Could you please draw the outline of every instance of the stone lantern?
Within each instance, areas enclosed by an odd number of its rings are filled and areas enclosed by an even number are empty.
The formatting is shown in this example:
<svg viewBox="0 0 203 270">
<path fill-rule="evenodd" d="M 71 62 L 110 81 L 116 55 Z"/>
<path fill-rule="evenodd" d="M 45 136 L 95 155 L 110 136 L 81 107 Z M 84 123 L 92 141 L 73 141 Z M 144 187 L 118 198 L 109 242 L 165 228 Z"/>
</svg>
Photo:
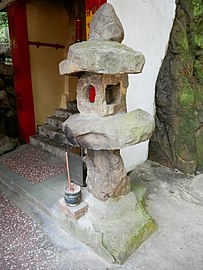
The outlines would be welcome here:
<svg viewBox="0 0 203 270">
<path fill-rule="evenodd" d="M 120 149 L 149 139 L 154 128 L 154 121 L 152 116 L 146 112 L 139 109 L 126 114 L 126 93 L 128 85 L 128 74 L 134 74 L 142 72 L 145 61 L 143 54 L 132 49 L 121 43 L 124 37 L 124 30 L 113 8 L 110 4 L 104 4 L 95 14 L 91 23 L 89 37 L 88 41 L 81 42 L 70 46 L 67 59 L 60 63 L 60 74 L 74 75 L 78 76 L 77 92 L 77 105 L 80 113 L 70 116 L 62 126 L 69 144 L 87 149 L 87 155 L 85 159 L 87 167 L 87 186 L 89 193 L 89 198 L 87 202 L 89 206 L 89 210 L 86 218 L 89 218 L 96 228 L 94 233 L 100 231 L 104 240 L 107 235 L 106 242 L 105 252 L 101 250 L 102 243 L 98 244 L 90 244 L 97 252 L 111 260 L 122 263 L 126 258 L 138 244 L 129 243 L 129 247 L 126 243 L 129 239 L 125 239 L 122 222 L 122 211 L 129 215 L 125 217 L 128 224 L 126 230 L 131 232 L 129 237 L 133 237 L 135 233 L 130 226 L 134 226 L 133 220 L 129 221 L 137 210 L 138 201 L 137 194 L 131 188 L 130 178 L 127 174 L 123 161 L 120 155 Z M 155 225 L 150 217 L 145 212 L 146 224 L 151 223 L 151 230 L 144 232 L 143 239 L 155 229 Z M 122 247 L 115 251 L 115 246 L 120 246 L 113 240 L 116 232 L 117 237 L 122 236 Z M 90 102 L 90 90 L 92 86 L 95 90 L 95 97 L 94 102 Z M 112 216 L 114 217 L 115 226 L 112 227 Z M 119 226 L 123 228 L 114 229 Z"/>
</svg>

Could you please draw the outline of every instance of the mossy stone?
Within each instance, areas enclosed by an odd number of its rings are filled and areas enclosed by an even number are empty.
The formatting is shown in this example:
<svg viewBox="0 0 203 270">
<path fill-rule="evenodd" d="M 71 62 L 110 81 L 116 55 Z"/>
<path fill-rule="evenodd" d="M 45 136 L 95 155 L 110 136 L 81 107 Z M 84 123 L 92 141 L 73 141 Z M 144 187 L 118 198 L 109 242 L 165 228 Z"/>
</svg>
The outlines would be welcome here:
<svg viewBox="0 0 203 270">
<path fill-rule="evenodd" d="M 132 187 L 132 193 L 136 194 L 137 200 L 137 204 L 136 208 L 132 209 L 131 214 L 127 216 L 123 213 L 121 213 L 120 217 L 121 218 L 110 222 L 106 221 L 103 225 L 102 229 L 103 235 L 103 245 L 110 253 L 115 259 L 116 263 L 122 264 L 132 253 L 135 250 L 139 247 L 141 243 L 145 241 L 157 228 L 156 224 L 146 211 L 144 205 L 144 201 L 146 190 L 143 186 L 134 184 L 133 182 Z"/>
<path fill-rule="evenodd" d="M 203 122 L 203 4 L 202 0 L 186 0 L 184 1 L 178 1 L 174 23 L 170 38 L 169 47 L 158 77 L 156 88 L 156 103 L 160 105 L 157 107 L 156 128 L 150 143 L 150 151 L 149 155 L 152 159 L 170 167 L 178 169 L 187 174 L 194 174 L 198 168 L 202 167 L 202 156 L 203 150 L 202 135 L 203 131 L 201 127 Z M 163 98 L 168 100 L 167 109 L 162 100 Z"/>
</svg>

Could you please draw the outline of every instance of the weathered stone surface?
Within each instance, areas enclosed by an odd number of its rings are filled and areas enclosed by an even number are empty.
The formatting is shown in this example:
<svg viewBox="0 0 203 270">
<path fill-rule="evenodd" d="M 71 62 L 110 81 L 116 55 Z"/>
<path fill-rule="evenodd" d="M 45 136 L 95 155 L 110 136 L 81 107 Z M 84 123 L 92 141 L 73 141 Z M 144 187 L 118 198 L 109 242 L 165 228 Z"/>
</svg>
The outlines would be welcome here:
<svg viewBox="0 0 203 270">
<path fill-rule="evenodd" d="M 117 42 L 105 41 L 86 41 L 74 44 L 70 46 L 68 54 L 67 59 L 62 61 L 59 65 L 60 75 L 69 74 L 75 74 L 81 72 L 88 72 L 104 74 L 133 74 L 142 72 L 143 67 L 145 62 L 145 58 L 141 52 L 137 52 L 125 45 L 121 44 Z"/>
<path fill-rule="evenodd" d="M 10 65 L 6 65 L 2 63 L 0 63 L 0 74 L 6 76 L 13 76 L 14 74 L 13 67 Z"/>
<path fill-rule="evenodd" d="M 2 155 L 10 151 L 14 150 L 17 146 L 19 142 L 18 143 L 18 139 L 10 138 L 2 134 L 0 134 L 0 155 Z"/>
<path fill-rule="evenodd" d="M 87 155 L 85 159 L 87 167 L 87 179 L 86 179 L 88 190 L 97 198 L 101 200 L 106 200 L 109 198 L 114 198 L 123 195 L 127 194 L 130 190 L 130 178 L 127 176 L 123 161 L 118 150 L 112 151 L 104 150 L 98 151 L 88 150 Z"/>
<path fill-rule="evenodd" d="M 88 201 L 89 209 L 88 216 L 91 221 L 96 232 L 102 233 L 102 244 L 109 252 L 115 260 L 116 263 L 122 264 L 134 250 L 138 248 L 141 243 L 149 237 L 149 236 L 157 227 L 153 220 L 144 209 L 144 198 L 146 191 L 144 187 L 136 185 L 135 186 L 132 181 L 132 187 L 131 192 L 124 196 L 120 196 L 119 198 L 111 199 L 106 200 L 108 201 L 103 202 L 93 197 L 89 197 L 87 203 Z"/>
<path fill-rule="evenodd" d="M 152 116 L 148 113 L 140 109 L 138 109 L 127 114 L 125 113 L 107 117 L 100 117 L 96 115 L 86 114 L 76 114 L 68 118 L 63 124 L 63 129 L 69 143 L 76 146 L 78 145 L 85 148 L 96 150 L 108 149 L 109 150 L 114 150 L 126 147 L 149 139 L 153 131 L 154 127 L 154 121 Z"/>
<path fill-rule="evenodd" d="M 10 65 L 5 64 L 6 56 L 7 55 L 1 55 L 0 68 L 0 106 L 1 114 L 0 129 L 0 133 L 4 134 L 10 137 L 18 137 L 19 135 L 18 129 L 18 125 L 16 113 L 16 106 L 15 91 L 13 87 L 13 67 Z"/>
<path fill-rule="evenodd" d="M 88 189 L 93 196 L 101 200 L 105 201 L 111 198 L 115 198 L 119 199 L 120 196 L 125 195 L 130 192 L 130 180 L 126 173 L 119 149 L 131 145 L 147 140 L 151 135 L 154 128 L 154 122 L 152 116 L 146 112 L 139 110 L 126 114 L 126 90 L 128 86 L 128 78 L 126 74 L 131 73 L 141 73 L 145 62 L 145 57 L 141 53 L 133 50 L 125 45 L 120 44 L 123 38 L 123 28 L 111 5 L 106 4 L 97 11 L 92 21 L 89 39 L 87 42 L 76 43 L 69 47 L 68 58 L 59 64 L 60 74 L 78 75 L 77 96 L 78 108 L 81 113 L 70 116 L 63 124 L 63 128 L 69 144 L 87 149 L 86 163 L 87 167 L 87 183 Z M 124 257 L 128 256 L 131 251 L 131 246 L 126 252 L 122 246 L 118 261 L 123 261 Z M 90 91 L 95 91 L 95 97 L 92 101 L 90 97 Z M 109 237 L 113 233 L 111 228 Z M 122 241 L 125 247 L 126 242 Z M 128 235 L 126 240 L 129 240 Z"/>
<path fill-rule="evenodd" d="M 99 8 L 94 15 L 90 25 L 89 40 L 103 40 L 116 41 L 121 43 L 124 37 L 124 31 L 121 23 L 115 12 L 115 11 L 111 4 L 107 3 L 106 3 Z"/>
<path fill-rule="evenodd" d="M 1 92 L 0 90 L 0 109 L 3 110 L 9 110 L 10 108 L 10 106 L 6 91 L 2 90 Z"/>
<path fill-rule="evenodd" d="M 128 77 L 126 74 L 122 75 L 106 75 L 85 73 L 79 78 L 77 86 L 77 94 L 78 108 L 81 113 L 96 113 L 101 116 L 107 116 L 112 115 L 119 112 L 126 112 L 126 90 L 128 86 Z M 90 102 L 89 95 L 90 90 L 91 86 L 94 86 L 96 94 L 94 102 Z"/>
<path fill-rule="evenodd" d="M 203 149 L 202 151 L 203 143 L 203 126 L 195 132 L 195 139 L 196 145 L 196 149 L 198 164 L 198 170 L 202 171 L 203 173 Z"/>
<path fill-rule="evenodd" d="M 6 88 L 6 92 L 10 95 L 14 97 L 15 97 L 15 92 L 14 87 L 10 86 Z"/>
<path fill-rule="evenodd" d="M 7 99 L 7 94 L 5 90 L 1 90 L 3 91 L 0 91 L 0 101 L 8 100 Z"/>
<path fill-rule="evenodd" d="M 0 90 L 4 90 L 5 89 L 5 85 L 3 80 L 0 78 Z"/>
<path fill-rule="evenodd" d="M 185 173 L 192 174 L 203 168 L 203 145 L 202 141 L 203 133 L 203 59 L 203 41 L 202 36 L 203 22 L 202 18 L 203 14 L 203 3 L 199 0 L 192 1 L 178 1 L 176 17 L 170 38 L 169 47 L 161 68 L 157 82 L 156 89 L 156 102 L 157 106 L 156 119 L 156 128 L 150 142 L 150 158 L 172 168 L 176 168 Z"/>
</svg>

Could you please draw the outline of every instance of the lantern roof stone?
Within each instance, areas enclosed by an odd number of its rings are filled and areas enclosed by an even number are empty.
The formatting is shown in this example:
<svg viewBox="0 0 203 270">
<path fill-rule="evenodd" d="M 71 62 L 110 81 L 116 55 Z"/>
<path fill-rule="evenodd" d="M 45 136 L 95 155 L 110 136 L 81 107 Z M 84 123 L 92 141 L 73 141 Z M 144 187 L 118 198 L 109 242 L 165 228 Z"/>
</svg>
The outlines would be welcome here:
<svg viewBox="0 0 203 270">
<path fill-rule="evenodd" d="M 66 74 L 71 75 L 75 75 L 81 72 L 89 72 L 103 74 L 130 74 L 141 73 L 145 63 L 145 59 L 142 53 L 135 51 L 127 46 L 114 41 L 89 41 L 91 40 L 71 45 L 69 48 L 67 59 L 63 60 L 59 65 L 60 74 L 62 75 Z"/>
</svg>

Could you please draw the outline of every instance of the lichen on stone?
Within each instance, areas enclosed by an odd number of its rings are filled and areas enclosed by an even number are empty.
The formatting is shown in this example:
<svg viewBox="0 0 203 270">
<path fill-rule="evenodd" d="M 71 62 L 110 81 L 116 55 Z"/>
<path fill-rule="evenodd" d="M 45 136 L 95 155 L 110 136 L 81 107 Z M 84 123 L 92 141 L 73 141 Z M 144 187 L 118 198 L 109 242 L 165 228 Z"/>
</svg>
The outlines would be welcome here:
<svg viewBox="0 0 203 270">
<path fill-rule="evenodd" d="M 203 146 L 202 140 L 203 134 L 203 50 L 203 2 L 200 0 L 188 0 L 184 1 L 178 1 L 175 20 L 171 34 L 167 53 L 162 65 L 158 78 L 156 88 L 156 102 L 158 105 L 156 115 L 156 128 L 154 133 L 150 142 L 150 152 L 149 157 L 154 160 L 173 168 L 177 168 L 187 174 L 192 174 L 199 170 L 203 170 L 202 160 Z M 168 100 L 168 104 L 162 100 Z"/>
</svg>

